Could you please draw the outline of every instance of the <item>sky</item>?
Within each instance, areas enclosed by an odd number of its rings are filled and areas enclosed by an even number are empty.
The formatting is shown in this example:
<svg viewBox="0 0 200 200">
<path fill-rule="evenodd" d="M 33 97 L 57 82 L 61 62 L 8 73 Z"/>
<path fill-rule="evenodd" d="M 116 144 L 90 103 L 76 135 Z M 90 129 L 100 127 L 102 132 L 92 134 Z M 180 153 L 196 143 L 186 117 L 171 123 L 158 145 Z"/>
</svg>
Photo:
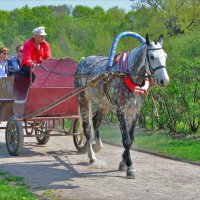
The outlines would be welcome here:
<svg viewBox="0 0 200 200">
<path fill-rule="evenodd" d="M 44 5 L 62 5 L 64 4 L 73 6 L 80 5 L 88 6 L 92 8 L 98 5 L 99 6 L 103 7 L 106 11 L 107 10 L 112 7 L 117 6 L 120 8 L 125 9 L 123 10 L 128 11 L 132 8 L 131 7 L 132 2 L 129 0 L 0 0 L 0 10 L 5 10 L 9 11 L 14 9 L 17 8 L 21 8 L 25 6 L 26 5 L 31 8 L 34 7 Z"/>
</svg>

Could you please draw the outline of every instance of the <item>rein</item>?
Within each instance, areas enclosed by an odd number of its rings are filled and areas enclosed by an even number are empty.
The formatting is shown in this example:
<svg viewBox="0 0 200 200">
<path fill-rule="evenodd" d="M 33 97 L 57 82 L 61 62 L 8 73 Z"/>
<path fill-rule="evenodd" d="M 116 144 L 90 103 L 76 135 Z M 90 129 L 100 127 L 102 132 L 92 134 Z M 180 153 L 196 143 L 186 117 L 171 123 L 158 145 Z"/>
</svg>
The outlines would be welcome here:
<svg viewBox="0 0 200 200">
<path fill-rule="evenodd" d="M 43 65 L 41 64 L 38 66 L 40 67 L 46 71 L 50 73 L 62 76 L 82 76 L 87 74 L 87 75 L 90 73 L 75 75 L 77 74 L 65 74 L 57 72 L 50 70 Z"/>
<path fill-rule="evenodd" d="M 74 76 L 79 77 L 86 76 L 90 76 L 90 72 L 85 73 L 81 74 L 75 74 L 77 73 L 73 74 L 66 74 L 57 72 L 50 70 L 47 68 L 42 64 L 40 64 L 39 67 L 40 67 L 46 71 L 50 73 L 62 76 Z M 104 60 L 101 60 L 98 62 L 102 61 Z"/>
<path fill-rule="evenodd" d="M 130 91 L 136 94 L 147 94 L 147 92 L 149 88 L 150 83 L 150 79 L 152 83 L 152 79 L 151 79 L 155 71 L 161 68 L 165 68 L 165 66 L 159 66 L 154 69 L 151 66 L 150 60 L 148 52 L 152 50 L 159 50 L 163 48 L 154 48 L 152 49 L 148 49 L 147 56 L 148 63 L 149 65 L 149 69 L 152 75 L 152 76 L 140 74 L 138 73 L 133 74 L 132 72 L 129 72 L 128 65 L 128 58 L 130 54 L 130 51 L 125 52 L 118 56 L 116 56 L 116 60 L 113 63 L 114 66 L 117 62 L 119 63 L 118 70 L 119 71 L 113 72 L 107 71 L 110 75 L 104 81 L 104 92 L 109 100 L 112 101 L 109 94 L 108 93 L 107 89 L 109 82 L 113 80 L 113 78 L 123 78 L 123 82 L 126 86 Z M 90 76 L 91 74 L 91 72 L 90 71 L 86 73 L 80 74 L 66 74 L 57 72 L 50 70 L 47 68 L 42 64 L 40 64 L 40 67 L 49 72 L 57 75 L 66 76 L 75 76 L 79 77 L 86 76 Z M 133 82 L 130 77 L 130 75 L 135 75 L 140 76 L 144 79 L 144 83 L 141 87 L 133 83 Z M 100 60 L 97 62 L 93 63 L 91 68 L 100 62 L 101 62 L 108 59 L 107 58 L 105 59 Z"/>
</svg>

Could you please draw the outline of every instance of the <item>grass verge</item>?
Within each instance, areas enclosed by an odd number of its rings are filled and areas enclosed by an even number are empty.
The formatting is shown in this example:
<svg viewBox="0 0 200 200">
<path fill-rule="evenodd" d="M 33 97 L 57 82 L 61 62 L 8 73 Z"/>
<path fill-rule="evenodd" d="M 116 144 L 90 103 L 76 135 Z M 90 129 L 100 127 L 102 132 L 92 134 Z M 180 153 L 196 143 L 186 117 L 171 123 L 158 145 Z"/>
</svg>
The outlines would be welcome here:
<svg viewBox="0 0 200 200">
<path fill-rule="evenodd" d="M 29 186 L 24 184 L 23 182 L 23 178 L 14 176 L 12 176 L 8 173 L 2 172 L 0 170 L 0 199 L 5 200 L 39 200 L 39 198 L 35 196 L 35 195 L 28 191 Z"/>
<path fill-rule="evenodd" d="M 145 131 L 141 129 L 136 129 L 135 134 L 136 132 L 136 135 L 134 143 L 132 147 L 135 148 L 161 154 L 164 155 L 170 156 L 174 158 L 186 161 L 190 161 L 198 163 L 200 163 L 200 140 L 176 139 L 174 139 L 164 132 L 149 131 Z M 100 127 L 102 138 L 103 140 L 111 142 L 115 144 L 122 144 L 121 133 L 118 127 L 119 126 L 105 125 L 105 124 Z"/>
</svg>

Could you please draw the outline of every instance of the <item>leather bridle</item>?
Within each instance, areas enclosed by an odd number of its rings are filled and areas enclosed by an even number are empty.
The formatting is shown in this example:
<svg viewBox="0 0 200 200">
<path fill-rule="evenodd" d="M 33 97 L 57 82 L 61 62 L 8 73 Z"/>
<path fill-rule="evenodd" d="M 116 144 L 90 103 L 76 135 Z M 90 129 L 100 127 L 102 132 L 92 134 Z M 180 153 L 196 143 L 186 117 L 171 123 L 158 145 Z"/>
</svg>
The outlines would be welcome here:
<svg viewBox="0 0 200 200">
<path fill-rule="evenodd" d="M 151 49 L 147 49 L 147 59 L 149 68 L 149 70 L 151 73 L 151 75 L 154 75 L 155 71 L 159 69 L 165 68 L 167 67 L 163 65 L 159 66 L 155 67 L 157 68 L 152 68 L 149 56 L 149 53 L 148 52 L 151 51 L 160 50 L 164 48 L 149 48 Z"/>
</svg>

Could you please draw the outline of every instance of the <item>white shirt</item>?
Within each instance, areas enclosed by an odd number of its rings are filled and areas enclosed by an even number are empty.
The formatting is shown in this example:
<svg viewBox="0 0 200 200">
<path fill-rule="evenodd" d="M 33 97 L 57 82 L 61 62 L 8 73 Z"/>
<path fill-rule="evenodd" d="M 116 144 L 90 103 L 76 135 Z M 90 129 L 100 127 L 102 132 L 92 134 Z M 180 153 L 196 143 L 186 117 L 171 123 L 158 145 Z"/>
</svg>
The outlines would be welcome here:
<svg viewBox="0 0 200 200">
<path fill-rule="evenodd" d="M 3 77 L 7 77 L 7 73 L 6 70 L 8 63 L 7 65 L 7 61 L 2 61 L 4 62 L 0 62 L 0 78 Z"/>
</svg>

